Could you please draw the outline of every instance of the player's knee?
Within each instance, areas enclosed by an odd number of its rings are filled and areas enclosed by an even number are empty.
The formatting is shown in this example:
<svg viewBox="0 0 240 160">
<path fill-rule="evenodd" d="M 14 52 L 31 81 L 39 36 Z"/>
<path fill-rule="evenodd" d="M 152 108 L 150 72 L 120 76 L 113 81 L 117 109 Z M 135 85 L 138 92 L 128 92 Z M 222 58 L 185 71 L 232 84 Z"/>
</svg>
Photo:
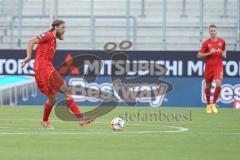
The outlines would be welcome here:
<svg viewBox="0 0 240 160">
<path fill-rule="evenodd" d="M 211 84 L 210 83 L 206 83 L 205 86 L 205 88 L 211 88 Z"/>
<path fill-rule="evenodd" d="M 72 99 L 72 95 L 66 94 L 65 97 L 66 100 Z"/>
<path fill-rule="evenodd" d="M 53 106 L 56 102 L 56 97 L 54 96 L 55 97 L 52 96 L 48 98 L 48 102 L 52 104 Z"/>
<path fill-rule="evenodd" d="M 56 103 L 56 100 L 49 100 L 49 103 L 53 105 Z"/>
<path fill-rule="evenodd" d="M 71 89 L 67 87 L 68 88 L 66 88 L 64 93 L 66 94 L 64 95 L 71 95 L 72 93 Z"/>
<path fill-rule="evenodd" d="M 72 94 L 71 89 L 67 87 L 64 92 L 63 95 L 64 93 L 65 99 L 72 99 Z"/>
<path fill-rule="evenodd" d="M 216 81 L 216 87 L 221 87 L 222 83 L 221 81 Z"/>
<path fill-rule="evenodd" d="M 66 86 L 65 86 L 61 88 L 61 92 L 65 95 L 71 95 L 71 93 L 72 93 L 70 88 Z"/>
</svg>

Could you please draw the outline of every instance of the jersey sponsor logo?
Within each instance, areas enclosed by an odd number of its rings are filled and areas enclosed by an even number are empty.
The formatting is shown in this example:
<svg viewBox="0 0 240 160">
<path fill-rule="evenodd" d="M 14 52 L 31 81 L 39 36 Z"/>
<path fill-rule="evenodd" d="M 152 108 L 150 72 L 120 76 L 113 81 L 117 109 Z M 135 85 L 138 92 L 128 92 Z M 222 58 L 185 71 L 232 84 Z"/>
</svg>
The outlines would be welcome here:
<svg viewBox="0 0 240 160">
<path fill-rule="evenodd" d="M 43 39 L 44 38 L 47 36 L 45 34 L 41 34 L 40 36 L 39 34 L 39 38 Z"/>
</svg>

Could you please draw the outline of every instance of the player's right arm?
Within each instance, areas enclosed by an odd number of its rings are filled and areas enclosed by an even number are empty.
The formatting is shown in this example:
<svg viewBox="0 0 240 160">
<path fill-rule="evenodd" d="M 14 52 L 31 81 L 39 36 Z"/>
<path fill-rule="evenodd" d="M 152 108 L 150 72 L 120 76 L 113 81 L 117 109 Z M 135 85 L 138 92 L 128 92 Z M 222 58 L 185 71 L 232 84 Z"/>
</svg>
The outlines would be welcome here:
<svg viewBox="0 0 240 160">
<path fill-rule="evenodd" d="M 215 52 L 217 51 L 215 49 L 211 49 L 210 52 L 204 53 L 200 51 L 198 53 L 197 58 L 202 59 L 200 58 L 204 58 L 214 53 Z"/>
<path fill-rule="evenodd" d="M 23 62 L 21 64 L 21 68 L 22 68 L 31 60 L 32 52 L 32 51 L 34 47 L 34 45 L 39 43 L 39 41 L 37 37 L 34 38 L 30 40 L 29 41 L 27 45 L 27 49 L 26 53 L 27 55 Z"/>
<path fill-rule="evenodd" d="M 198 59 L 204 58 L 214 53 L 215 52 L 217 51 L 215 49 L 211 49 L 208 53 L 208 45 L 206 40 L 205 42 L 203 42 L 201 50 L 198 52 L 197 57 L 198 58 L 200 58 Z"/>
</svg>

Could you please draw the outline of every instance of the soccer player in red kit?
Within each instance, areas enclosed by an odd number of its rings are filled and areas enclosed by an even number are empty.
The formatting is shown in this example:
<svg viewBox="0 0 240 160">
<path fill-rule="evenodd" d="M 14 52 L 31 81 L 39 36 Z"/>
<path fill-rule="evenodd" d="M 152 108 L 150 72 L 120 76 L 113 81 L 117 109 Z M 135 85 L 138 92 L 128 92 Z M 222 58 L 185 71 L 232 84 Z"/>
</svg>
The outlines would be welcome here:
<svg viewBox="0 0 240 160">
<path fill-rule="evenodd" d="M 36 43 L 38 45 L 35 52 L 36 53 L 35 58 L 34 68 L 35 74 L 35 79 L 38 87 L 40 91 L 48 97 L 48 99 L 45 103 L 44 108 L 43 120 L 42 118 L 41 124 L 44 128 L 53 129 L 49 121 L 49 116 L 52 109 L 56 101 L 56 96 L 57 92 L 64 94 L 65 98 L 66 105 L 75 115 L 80 121 L 82 126 L 84 126 L 92 122 L 94 120 L 91 118 L 83 115 L 80 111 L 77 105 L 73 99 L 71 95 L 71 91 L 69 87 L 67 87 L 64 80 L 59 74 L 54 67 L 52 63 L 55 54 L 56 48 L 56 39 L 63 40 L 64 38 L 65 26 L 65 22 L 61 20 L 55 20 L 52 24 L 52 29 L 32 39 L 28 42 L 27 51 L 27 55 L 22 64 L 23 68 L 31 59 L 32 51 Z"/>
<path fill-rule="evenodd" d="M 198 54 L 198 58 L 205 58 L 205 76 L 204 74 L 205 80 L 205 94 L 207 102 L 206 112 L 209 113 L 218 113 L 218 111 L 216 105 L 217 99 L 221 91 L 221 86 L 223 78 L 223 65 L 222 58 L 226 58 L 226 44 L 224 40 L 224 39 L 217 37 L 217 27 L 214 25 L 210 25 L 209 30 L 210 38 L 204 41 L 202 45 L 202 47 Z M 213 80 L 215 80 L 216 84 L 216 88 L 214 92 L 212 104 L 210 101 L 211 91 L 210 91 Z"/>
</svg>

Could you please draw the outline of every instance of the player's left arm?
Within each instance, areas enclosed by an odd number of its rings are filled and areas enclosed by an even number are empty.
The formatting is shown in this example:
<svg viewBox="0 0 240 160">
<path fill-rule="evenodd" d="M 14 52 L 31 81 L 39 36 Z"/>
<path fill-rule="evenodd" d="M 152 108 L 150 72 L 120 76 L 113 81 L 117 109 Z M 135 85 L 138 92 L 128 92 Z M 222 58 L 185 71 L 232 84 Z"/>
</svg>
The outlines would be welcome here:
<svg viewBox="0 0 240 160">
<path fill-rule="evenodd" d="M 224 42 L 223 51 L 221 52 L 223 52 L 222 55 L 223 58 L 226 58 L 227 56 L 226 44 L 224 40 Z"/>
<path fill-rule="evenodd" d="M 225 58 L 227 57 L 227 53 L 226 48 L 223 52 L 222 57 Z"/>
</svg>

